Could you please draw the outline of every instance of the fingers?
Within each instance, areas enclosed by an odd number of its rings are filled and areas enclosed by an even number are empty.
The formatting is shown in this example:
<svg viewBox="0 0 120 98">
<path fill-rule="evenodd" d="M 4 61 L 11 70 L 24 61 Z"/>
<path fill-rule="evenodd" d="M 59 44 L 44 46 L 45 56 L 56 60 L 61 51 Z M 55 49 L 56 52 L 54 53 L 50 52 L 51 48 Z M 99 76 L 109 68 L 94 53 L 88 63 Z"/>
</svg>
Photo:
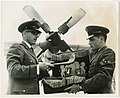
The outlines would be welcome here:
<svg viewBox="0 0 120 98">
<path fill-rule="evenodd" d="M 77 91 L 72 89 L 67 93 L 71 94 L 69 93 L 75 94 L 79 91 Z"/>
<path fill-rule="evenodd" d="M 51 64 L 55 63 L 55 61 L 50 61 Z"/>
<path fill-rule="evenodd" d="M 77 84 L 73 84 L 73 85 L 65 89 L 64 91 L 68 91 L 68 93 L 70 93 L 75 94 L 81 90 L 82 90 L 82 87 Z"/>
<path fill-rule="evenodd" d="M 69 88 L 68 86 L 65 90 L 64 88 L 64 91 L 67 91 L 73 88 L 72 87 L 71 85 Z"/>
<path fill-rule="evenodd" d="M 69 90 L 71 91 L 67 93 L 77 94 L 75 93 L 78 93 L 72 90 Z"/>
<path fill-rule="evenodd" d="M 54 67 L 54 65 L 49 63 L 45 64 L 49 67 Z"/>
<path fill-rule="evenodd" d="M 54 67 L 54 65 L 50 63 L 44 62 L 39 62 L 40 67 L 41 66 L 43 66 L 46 67 L 44 66 L 49 67 Z"/>
</svg>

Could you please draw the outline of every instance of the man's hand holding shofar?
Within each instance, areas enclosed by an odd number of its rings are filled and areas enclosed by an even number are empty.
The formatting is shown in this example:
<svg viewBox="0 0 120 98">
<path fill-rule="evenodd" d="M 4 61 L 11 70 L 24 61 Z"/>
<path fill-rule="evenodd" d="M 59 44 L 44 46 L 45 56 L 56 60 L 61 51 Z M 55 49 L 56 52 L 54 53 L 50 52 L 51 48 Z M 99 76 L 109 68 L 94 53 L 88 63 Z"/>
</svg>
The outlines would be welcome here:
<svg viewBox="0 0 120 98">
<path fill-rule="evenodd" d="M 39 64 L 38 64 L 40 69 L 45 70 L 50 69 L 48 68 L 53 68 L 55 66 L 53 64 L 47 63 L 39 62 Z"/>
</svg>

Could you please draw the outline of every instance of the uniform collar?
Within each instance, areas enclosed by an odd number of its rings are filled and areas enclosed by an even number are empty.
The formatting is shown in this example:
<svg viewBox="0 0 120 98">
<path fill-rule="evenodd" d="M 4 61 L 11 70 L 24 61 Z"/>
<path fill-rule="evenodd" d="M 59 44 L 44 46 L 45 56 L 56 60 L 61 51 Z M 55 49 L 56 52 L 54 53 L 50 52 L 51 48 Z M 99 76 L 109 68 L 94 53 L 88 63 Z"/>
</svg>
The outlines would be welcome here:
<svg viewBox="0 0 120 98">
<path fill-rule="evenodd" d="M 108 46 L 104 46 L 100 48 L 95 50 L 94 53 L 95 54 L 99 52 Z"/>
<path fill-rule="evenodd" d="M 96 53 L 95 51 L 93 55 L 89 55 L 90 61 L 91 62 L 98 56 L 98 52 L 99 53 L 105 49 L 106 48 L 108 47 L 106 46 L 104 46 L 102 47 L 97 50 L 96 49 Z"/>
<path fill-rule="evenodd" d="M 104 46 L 100 48 L 99 47 L 98 52 L 107 47 L 108 46 Z"/>
<path fill-rule="evenodd" d="M 27 41 L 23 40 L 23 41 L 30 49 L 32 47 Z"/>
</svg>

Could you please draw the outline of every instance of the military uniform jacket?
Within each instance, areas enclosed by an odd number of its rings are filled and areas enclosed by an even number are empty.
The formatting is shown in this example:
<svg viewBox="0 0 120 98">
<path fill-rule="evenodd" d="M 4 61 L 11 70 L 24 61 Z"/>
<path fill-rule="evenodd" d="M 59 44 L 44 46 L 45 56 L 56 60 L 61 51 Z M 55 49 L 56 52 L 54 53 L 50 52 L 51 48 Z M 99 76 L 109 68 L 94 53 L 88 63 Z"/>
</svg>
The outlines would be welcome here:
<svg viewBox="0 0 120 98">
<path fill-rule="evenodd" d="M 38 64 L 38 63 L 37 59 L 35 55 L 30 49 L 23 41 L 21 44 L 13 44 L 10 48 L 7 54 L 7 68 L 9 75 L 9 79 L 8 94 L 39 94 L 39 83 L 37 75 L 37 69 L 36 64 Z"/>
<path fill-rule="evenodd" d="M 105 46 L 102 48 L 95 54 L 90 58 L 90 64 L 89 66 L 87 75 L 88 75 L 87 79 L 82 83 L 82 87 L 84 92 L 87 93 L 109 93 L 113 92 L 111 90 L 111 85 L 113 74 L 115 67 L 115 54 L 112 49 L 108 48 Z"/>
</svg>

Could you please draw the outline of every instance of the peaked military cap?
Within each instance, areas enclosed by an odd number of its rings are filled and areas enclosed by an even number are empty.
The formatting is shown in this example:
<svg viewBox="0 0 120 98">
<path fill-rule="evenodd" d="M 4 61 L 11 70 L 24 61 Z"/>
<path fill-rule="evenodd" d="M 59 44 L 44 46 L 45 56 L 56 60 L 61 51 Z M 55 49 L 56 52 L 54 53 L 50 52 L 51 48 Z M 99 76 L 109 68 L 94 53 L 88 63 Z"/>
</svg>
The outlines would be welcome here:
<svg viewBox="0 0 120 98">
<path fill-rule="evenodd" d="M 99 26 L 88 26 L 84 29 L 86 30 L 88 34 L 88 38 L 86 39 L 88 39 L 99 34 L 104 35 L 108 34 L 109 33 L 109 29 L 105 27 Z"/>
<path fill-rule="evenodd" d="M 37 31 L 39 33 L 40 33 L 42 32 L 38 30 L 40 27 L 41 26 L 39 21 L 35 20 L 30 20 L 32 21 L 28 21 L 23 23 L 18 27 L 18 31 L 22 33 L 24 30 Z"/>
</svg>

